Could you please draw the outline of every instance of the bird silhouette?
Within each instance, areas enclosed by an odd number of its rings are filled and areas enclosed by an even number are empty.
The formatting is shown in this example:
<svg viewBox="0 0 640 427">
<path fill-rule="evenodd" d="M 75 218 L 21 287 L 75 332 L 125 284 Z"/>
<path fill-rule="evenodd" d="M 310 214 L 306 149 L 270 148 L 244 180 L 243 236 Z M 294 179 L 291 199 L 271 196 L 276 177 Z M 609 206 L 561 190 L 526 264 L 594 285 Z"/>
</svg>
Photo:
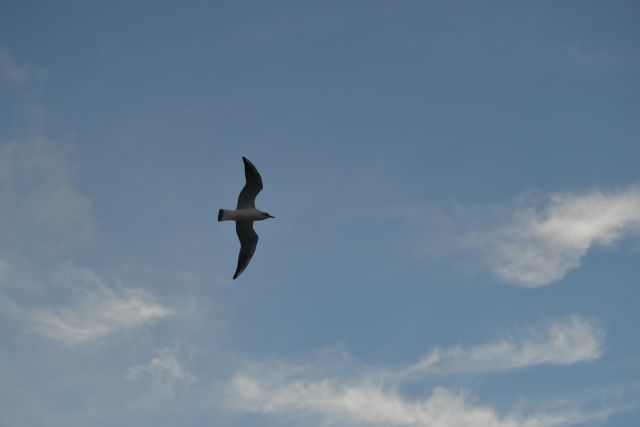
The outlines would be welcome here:
<svg viewBox="0 0 640 427">
<path fill-rule="evenodd" d="M 257 195 L 263 188 L 262 179 L 257 169 L 247 158 L 243 156 L 246 183 L 239 195 L 236 209 L 232 210 L 220 209 L 218 215 L 218 221 L 236 221 L 236 232 L 240 242 L 241 246 L 238 258 L 237 268 L 233 277 L 234 280 L 245 270 L 254 254 L 256 249 L 259 237 L 253 228 L 253 222 L 275 217 L 266 212 L 261 211 L 255 208 L 255 200 Z"/>
</svg>

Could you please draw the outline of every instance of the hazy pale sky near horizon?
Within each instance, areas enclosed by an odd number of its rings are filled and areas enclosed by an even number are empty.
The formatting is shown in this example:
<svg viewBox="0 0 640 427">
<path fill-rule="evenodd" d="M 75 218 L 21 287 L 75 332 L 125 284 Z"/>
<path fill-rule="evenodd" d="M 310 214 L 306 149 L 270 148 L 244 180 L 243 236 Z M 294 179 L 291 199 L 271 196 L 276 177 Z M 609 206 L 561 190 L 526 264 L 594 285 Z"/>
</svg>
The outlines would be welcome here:
<svg viewBox="0 0 640 427">
<path fill-rule="evenodd" d="M 0 5 L 0 426 L 399 426 L 476 427 L 637 426 L 640 421 L 640 267 L 640 5 L 631 1 L 450 2 L 446 1 L 240 2 L 154 2 L 4 1 Z M 255 224 L 260 239 L 254 259 L 238 280 L 232 281 L 239 246 L 233 224 L 216 222 L 218 208 L 233 208 L 244 182 L 242 155 L 254 162 L 265 183 L 256 205 L 277 218 Z"/>
</svg>

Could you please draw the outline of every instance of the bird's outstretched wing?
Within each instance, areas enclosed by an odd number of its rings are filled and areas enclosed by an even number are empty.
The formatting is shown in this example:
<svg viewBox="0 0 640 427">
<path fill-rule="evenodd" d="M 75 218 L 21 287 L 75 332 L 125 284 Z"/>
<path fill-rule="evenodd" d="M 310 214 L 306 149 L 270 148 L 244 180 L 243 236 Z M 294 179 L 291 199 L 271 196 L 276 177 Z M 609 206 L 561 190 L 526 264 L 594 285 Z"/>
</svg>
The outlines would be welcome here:
<svg viewBox="0 0 640 427">
<path fill-rule="evenodd" d="M 255 208 L 255 199 L 257 195 L 263 188 L 262 179 L 255 166 L 245 157 L 243 157 L 245 172 L 246 183 L 241 192 L 238 198 L 237 209 Z"/>
<path fill-rule="evenodd" d="M 234 280 L 242 273 L 249 263 L 255 251 L 258 241 L 258 237 L 253 228 L 253 221 L 238 221 L 236 224 L 236 231 L 241 244 L 236 272 L 233 277 Z"/>
</svg>

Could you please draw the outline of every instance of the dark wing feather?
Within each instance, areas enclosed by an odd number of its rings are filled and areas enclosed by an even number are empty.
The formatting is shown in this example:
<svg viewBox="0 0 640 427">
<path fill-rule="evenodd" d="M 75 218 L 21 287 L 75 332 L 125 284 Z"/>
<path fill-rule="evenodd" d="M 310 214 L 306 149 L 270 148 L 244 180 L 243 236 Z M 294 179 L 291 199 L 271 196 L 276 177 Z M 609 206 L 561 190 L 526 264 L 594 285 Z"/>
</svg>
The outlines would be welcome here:
<svg viewBox="0 0 640 427">
<path fill-rule="evenodd" d="M 258 194 L 263 188 L 262 179 L 255 166 L 245 157 L 243 157 L 245 172 L 246 183 L 241 192 L 238 199 L 237 209 L 255 208 L 255 199 Z"/>
<path fill-rule="evenodd" d="M 242 273 L 249 263 L 255 251 L 258 241 L 258 237 L 253 228 L 253 221 L 238 221 L 236 224 L 236 231 L 241 244 L 236 272 L 233 277 L 234 280 Z"/>
</svg>

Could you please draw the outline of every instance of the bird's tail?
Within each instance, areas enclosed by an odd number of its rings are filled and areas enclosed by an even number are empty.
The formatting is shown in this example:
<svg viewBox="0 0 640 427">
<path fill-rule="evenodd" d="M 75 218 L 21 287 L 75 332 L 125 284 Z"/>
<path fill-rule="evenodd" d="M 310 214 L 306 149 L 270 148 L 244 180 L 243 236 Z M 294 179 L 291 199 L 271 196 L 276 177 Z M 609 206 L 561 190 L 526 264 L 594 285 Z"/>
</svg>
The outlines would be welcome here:
<svg viewBox="0 0 640 427">
<path fill-rule="evenodd" d="M 218 217 L 218 221 L 230 220 L 231 219 L 230 214 L 232 212 L 224 209 L 219 209 Z"/>
</svg>

